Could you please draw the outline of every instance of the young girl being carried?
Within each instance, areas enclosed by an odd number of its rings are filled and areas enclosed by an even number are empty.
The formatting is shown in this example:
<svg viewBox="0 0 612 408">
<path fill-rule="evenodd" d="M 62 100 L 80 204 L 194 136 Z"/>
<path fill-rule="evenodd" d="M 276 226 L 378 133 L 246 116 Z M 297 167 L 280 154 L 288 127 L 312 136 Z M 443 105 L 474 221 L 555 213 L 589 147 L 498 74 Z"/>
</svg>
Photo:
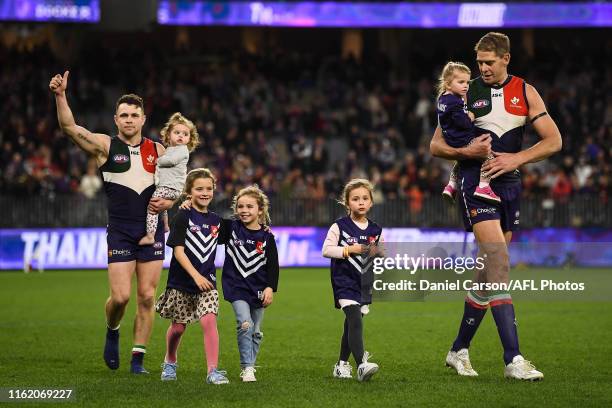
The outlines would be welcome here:
<svg viewBox="0 0 612 408">
<path fill-rule="evenodd" d="M 155 172 L 156 188 L 151 198 L 163 198 L 173 200 L 179 199 L 185 183 L 189 154 L 199 145 L 199 137 L 195 125 L 178 111 L 172 115 L 161 130 L 161 139 L 166 148 L 165 153 L 158 158 Z M 139 241 L 139 245 L 152 245 L 155 241 L 155 234 L 159 220 L 158 214 L 147 213 L 146 226 L 146 235 Z M 167 211 L 163 211 L 162 216 L 166 232 L 169 232 Z"/>
</svg>

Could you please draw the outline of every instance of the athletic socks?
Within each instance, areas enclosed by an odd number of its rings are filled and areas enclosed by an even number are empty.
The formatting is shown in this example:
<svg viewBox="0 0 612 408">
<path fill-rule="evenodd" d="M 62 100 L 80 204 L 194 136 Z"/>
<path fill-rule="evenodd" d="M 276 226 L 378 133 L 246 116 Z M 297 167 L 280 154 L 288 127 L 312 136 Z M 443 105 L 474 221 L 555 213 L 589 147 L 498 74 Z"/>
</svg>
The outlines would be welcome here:
<svg viewBox="0 0 612 408">
<path fill-rule="evenodd" d="M 165 359 L 164 361 L 168 363 L 176 363 L 177 358 L 177 354 L 178 348 L 180 344 L 181 338 L 186 328 L 186 324 L 182 323 L 172 322 L 167 331 L 166 336 L 166 346 L 167 344 Z"/>
<path fill-rule="evenodd" d="M 341 346 L 340 350 L 339 361 L 348 361 L 351 351 L 348 341 L 348 319 L 345 317 L 344 321 L 343 332 L 341 340 Z"/>
<path fill-rule="evenodd" d="M 146 346 L 142 345 L 135 345 L 132 349 L 132 358 L 131 362 L 132 366 L 138 365 L 141 366 L 143 365 L 143 362 L 146 351 Z"/>
<path fill-rule="evenodd" d="M 107 327 L 104 350 L 103 355 L 104 360 L 108 368 L 115 370 L 119 367 L 119 327 L 112 329 Z"/>
<path fill-rule="evenodd" d="M 348 345 L 355 359 L 357 366 L 363 362 L 364 349 L 363 340 L 363 330 L 362 317 L 360 305 L 349 305 L 342 309 L 345 314 L 347 322 Z"/>
<path fill-rule="evenodd" d="M 510 364 L 515 356 L 520 355 L 517 329 L 514 309 L 511 296 L 507 291 L 498 291 L 492 293 L 489 297 L 489 302 L 494 319 L 497 327 L 498 333 L 504 349 L 504 361 L 506 365 Z"/>
<path fill-rule="evenodd" d="M 471 341 L 475 334 L 484 316 L 485 316 L 488 305 L 488 298 L 480 296 L 474 291 L 472 290 L 468 292 L 465 301 L 464 308 L 464 312 L 457 337 L 452 346 L 451 351 L 456 352 L 464 348 L 469 348 Z"/>
</svg>

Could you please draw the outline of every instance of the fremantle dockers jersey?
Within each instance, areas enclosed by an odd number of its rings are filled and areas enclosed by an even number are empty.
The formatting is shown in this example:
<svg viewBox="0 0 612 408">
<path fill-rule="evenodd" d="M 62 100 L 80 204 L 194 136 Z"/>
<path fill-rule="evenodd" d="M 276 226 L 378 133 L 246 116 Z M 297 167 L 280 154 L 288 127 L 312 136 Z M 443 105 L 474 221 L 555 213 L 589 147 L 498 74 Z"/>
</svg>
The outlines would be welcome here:
<svg viewBox="0 0 612 408">
<path fill-rule="evenodd" d="M 362 255 L 352 254 L 346 259 L 340 259 L 332 258 L 331 263 L 331 276 L 332 286 L 336 303 L 336 307 L 339 307 L 337 299 L 346 299 L 353 300 L 363 305 L 371 303 L 371 287 L 363 288 L 363 274 L 370 269 L 372 259 Z M 362 229 L 357 226 L 350 217 L 347 216 L 336 220 L 340 233 L 338 245 L 343 247 L 350 246 L 354 244 L 378 244 L 383 229 L 377 224 L 368 219 L 368 225 L 366 229 Z"/>
<path fill-rule="evenodd" d="M 263 229 L 257 230 L 249 230 L 238 219 L 224 223 L 224 241 L 226 245 L 225 261 L 223 266 L 222 279 L 223 293 L 226 300 L 232 302 L 238 300 L 243 300 L 255 307 L 262 307 L 261 298 L 264 289 L 269 286 L 276 292 L 278 279 L 278 256 L 274 236 Z"/>
<path fill-rule="evenodd" d="M 155 189 L 154 178 L 156 163 L 158 155 L 155 142 L 143 137 L 141 143 L 136 146 L 131 146 L 123 142 L 117 137 L 112 137 L 108 159 L 100 168 L 108 201 L 109 225 L 120 226 L 124 224 L 144 224 L 146 220 L 147 208 L 148 203 Z"/>
<path fill-rule="evenodd" d="M 172 228 L 166 244 L 171 247 L 183 246 L 187 257 L 196 270 L 216 287 L 216 271 L 214 263 L 218 239 L 223 219 L 213 212 L 202 213 L 192 208 L 188 210 L 179 210 L 173 221 Z M 170 265 L 167 287 L 173 288 L 192 293 L 202 292 L 173 255 Z"/>
<path fill-rule="evenodd" d="M 528 120 L 529 109 L 526 96 L 526 84 L 524 80 L 511 74 L 501 86 L 487 86 L 480 77 L 471 81 L 467 97 L 468 110 L 474 113 L 475 117 L 474 125 L 486 133 L 490 133 L 492 138 L 492 151 L 515 153 L 520 151 L 522 147 L 524 128 Z M 505 174 L 494 180 L 494 182 L 509 182 L 520 181 L 520 175 L 516 172 Z M 473 161 L 462 161 L 462 168 L 480 168 L 481 163 Z"/>
</svg>

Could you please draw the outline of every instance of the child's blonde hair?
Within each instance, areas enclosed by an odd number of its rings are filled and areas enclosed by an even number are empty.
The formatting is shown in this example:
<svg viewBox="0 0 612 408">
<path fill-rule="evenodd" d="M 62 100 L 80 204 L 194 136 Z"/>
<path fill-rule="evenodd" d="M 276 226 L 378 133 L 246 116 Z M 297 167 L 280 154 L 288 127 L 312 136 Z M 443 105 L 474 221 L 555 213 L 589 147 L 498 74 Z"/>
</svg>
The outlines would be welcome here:
<svg viewBox="0 0 612 408">
<path fill-rule="evenodd" d="M 438 79 L 437 90 L 438 94 L 437 95 L 438 99 L 446 90 L 447 86 L 449 86 L 456 72 L 462 72 L 468 74 L 468 76 L 471 76 L 471 70 L 464 64 L 460 62 L 456 62 L 450 61 L 444 67 Z"/>
<path fill-rule="evenodd" d="M 249 196 L 255 199 L 257 203 L 259 209 L 263 212 L 258 218 L 259 223 L 265 226 L 269 226 L 271 222 L 269 211 L 269 200 L 266 194 L 256 185 L 252 185 L 244 188 L 239 191 L 233 198 L 232 205 L 232 209 L 235 214 L 237 214 L 237 203 L 240 198 L 244 196 Z"/>
<path fill-rule="evenodd" d="M 338 201 L 338 203 L 344 206 L 347 211 L 349 217 L 351 213 L 349 205 L 349 199 L 350 193 L 354 190 L 358 188 L 365 188 L 369 191 L 370 198 L 373 202 L 373 192 L 374 188 L 372 183 L 366 179 L 357 178 L 349 181 L 344 187 L 340 198 Z"/>
<path fill-rule="evenodd" d="M 176 124 L 180 124 L 184 125 L 189 128 L 190 134 L 190 140 L 187 146 L 190 152 L 194 150 L 200 143 L 199 139 L 199 135 L 196 127 L 193 122 L 188 119 L 179 112 L 175 112 L 177 113 L 172 114 L 160 132 L 162 141 L 165 146 L 169 146 L 170 140 L 170 136 L 172 129 Z"/>
<path fill-rule="evenodd" d="M 185 183 L 185 186 L 182 195 L 180 199 L 181 202 L 185 200 L 191 194 L 191 190 L 196 180 L 202 178 L 207 179 L 207 178 L 212 180 L 213 190 L 217 189 L 216 188 L 216 184 L 217 180 L 212 171 L 207 168 L 197 168 L 188 172 Z"/>
</svg>

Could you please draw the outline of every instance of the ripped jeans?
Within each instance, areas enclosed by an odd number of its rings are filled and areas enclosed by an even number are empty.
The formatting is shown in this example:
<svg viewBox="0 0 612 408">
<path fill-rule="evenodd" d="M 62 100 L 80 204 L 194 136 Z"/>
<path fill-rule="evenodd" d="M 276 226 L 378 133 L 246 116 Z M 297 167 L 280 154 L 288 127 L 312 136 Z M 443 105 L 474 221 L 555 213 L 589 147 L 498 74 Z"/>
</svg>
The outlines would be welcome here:
<svg viewBox="0 0 612 408">
<path fill-rule="evenodd" d="M 261 343 L 263 339 L 263 334 L 261 331 L 261 325 L 264 314 L 264 308 L 253 308 L 246 302 L 242 300 L 238 300 L 231 303 L 236 317 L 237 327 L 237 339 L 240 356 L 240 363 L 242 368 L 249 367 L 254 367 Z"/>
</svg>

